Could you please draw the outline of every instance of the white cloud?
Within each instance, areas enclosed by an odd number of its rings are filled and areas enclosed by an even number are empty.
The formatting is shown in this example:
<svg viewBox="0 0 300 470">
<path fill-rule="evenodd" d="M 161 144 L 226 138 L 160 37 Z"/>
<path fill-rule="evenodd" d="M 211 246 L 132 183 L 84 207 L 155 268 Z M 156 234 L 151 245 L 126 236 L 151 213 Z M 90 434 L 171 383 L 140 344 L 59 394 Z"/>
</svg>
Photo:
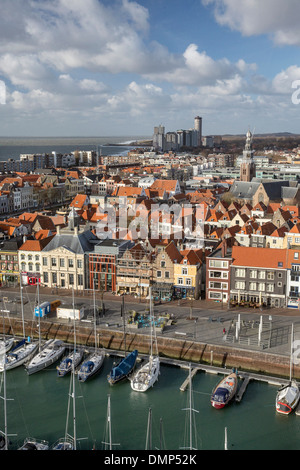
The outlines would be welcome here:
<svg viewBox="0 0 300 470">
<path fill-rule="evenodd" d="M 202 0 L 203 5 L 212 5 L 214 8 L 214 14 L 217 22 L 222 25 L 227 26 L 234 30 L 241 32 L 245 36 L 268 34 L 272 37 L 275 43 L 283 45 L 300 45 L 300 32 L 299 27 L 300 17 L 299 0 L 293 0 L 206 0 Z"/>
</svg>

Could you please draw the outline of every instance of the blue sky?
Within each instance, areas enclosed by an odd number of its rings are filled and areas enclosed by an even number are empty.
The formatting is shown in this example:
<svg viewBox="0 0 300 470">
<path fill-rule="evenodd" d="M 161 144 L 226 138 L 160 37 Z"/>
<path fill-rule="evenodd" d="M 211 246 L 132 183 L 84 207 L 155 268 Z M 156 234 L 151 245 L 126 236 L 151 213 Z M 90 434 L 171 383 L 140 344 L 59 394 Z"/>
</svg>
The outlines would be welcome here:
<svg viewBox="0 0 300 470">
<path fill-rule="evenodd" d="M 203 134 L 245 133 L 250 125 L 257 133 L 272 132 L 300 132 L 299 105 L 292 103 L 293 83 L 300 78 L 299 50 L 300 46 L 300 5 L 298 0 L 193 0 L 43 0 L 1 0 L 0 37 L 0 79 L 6 90 L 6 103 L 0 104 L 1 136 L 89 136 L 136 135 L 151 136 L 155 125 L 163 124 L 167 131 L 192 128 L 195 115 L 203 116 Z"/>
</svg>

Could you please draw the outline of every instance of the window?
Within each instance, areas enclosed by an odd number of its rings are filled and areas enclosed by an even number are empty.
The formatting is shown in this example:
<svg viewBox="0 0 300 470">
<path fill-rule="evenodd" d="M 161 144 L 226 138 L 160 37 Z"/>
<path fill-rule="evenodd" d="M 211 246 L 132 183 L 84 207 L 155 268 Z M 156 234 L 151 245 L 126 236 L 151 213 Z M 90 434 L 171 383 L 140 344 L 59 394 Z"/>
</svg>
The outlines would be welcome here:
<svg viewBox="0 0 300 470">
<path fill-rule="evenodd" d="M 188 286 L 192 285 L 192 282 L 191 278 L 186 278 L 186 285 L 190 285 Z"/>
<path fill-rule="evenodd" d="M 57 265 L 56 258 L 51 258 L 51 265 L 52 267 L 56 267 Z"/>
<path fill-rule="evenodd" d="M 68 259 L 68 266 L 69 268 L 73 268 L 74 267 L 74 263 L 73 259 Z"/>
<path fill-rule="evenodd" d="M 74 275 L 73 274 L 69 274 L 69 284 L 72 285 L 74 284 Z"/>
<path fill-rule="evenodd" d="M 209 292 L 209 299 L 221 299 L 221 293 L 217 292 Z"/>
<path fill-rule="evenodd" d="M 295 252 L 294 255 L 294 259 L 299 259 L 299 252 Z"/>
<path fill-rule="evenodd" d="M 53 284 L 57 284 L 57 273 L 52 273 L 52 282 Z"/>
<path fill-rule="evenodd" d="M 165 271 L 165 278 L 169 279 L 170 278 L 170 274 L 169 271 Z"/>
<path fill-rule="evenodd" d="M 80 269 L 83 267 L 83 264 L 81 259 L 78 259 L 77 262 L 77 268 Z"/>
<path fill-rule="evenodd" d="M 258 276 L 259 279 L 265 279 L 266 275 L 265 271 L 259 271 Z"/>
<path fill-rule="evenodd" d="M 178 285 L 183 285 L 183 278 L 178 278 Z"/>
<path fill-rule="evenodd" d="M 250 282 L 249 286 L 249 290 L 255 291 L 256 289 L 256 282 Z"/>
<path fill-rule="evenodd" d="M 274 280 L 274 272 L 268 272 L 267 275 L 267 279 L 270 280 Z"/>
<path fill-rule="evenodd" d="M 187 275 L 188 273 L 188 269 L 186 268 L 182 268 L 182 275 Z"/>
<path fill-rule="evenodd" d="M 245 269 L 238 268 L 235 273 L 236 275 L 236 277 L 245 277 Z"/>
<path fill-rule="evenodd" d="M 261 292 L 265 291 L 265 283 L 259 283 L 258 286 L 258 290 Z"/>
<path fill-rule="evenodd" d="M 250 270 L 250 278 L 252 279 L 256 279 L 257 277 L 257 271 L 255 270 Z"/>
<path fill-rule="evenodd" d="M 46 257 L 43 257 L 42 260 L 43 266 L 47 266 L 48 265 L 48 261 Z"/>
<path fill-rule="evenodd" d="M 237 281 L 236 283 L 235 281 L 235 289 L 244 290 L 245 288 L 245 282 L 241 281 Z"/>
<path fill-rule="evenodd" d="M 266 288 L 267 292 L 274 292 L 274 284 L 267 284 L 267 290 Z"/>
<path fill-rule="evenodd" d="M 161 278 L 162 277 L 162 273 L 159 269 L 157 272 L 157 278 Z"/>
<path fill-rule="evenodd" d="M 78 286 L 82 286 L 83 284 L 83 276 L 84 275 L 80 274 L 78 276 Z"/>
<path fill-rule="evenodd" d="M 43 275 L 44 283 L 48 283 L 48 274 L 46 271 Z"/>
<path fill-rule="evenodd" d="M 165 261 L 161 261 L 161 268 L 165 268 L 166 266 L 166 262 Z"/>
<path fill-rule="evenodd" d="M 60 267 L 64 267 L 65 266 L 65 262 L 64 258 L 60 258 L 59 262 L 60 266 Z"/>
</svg>

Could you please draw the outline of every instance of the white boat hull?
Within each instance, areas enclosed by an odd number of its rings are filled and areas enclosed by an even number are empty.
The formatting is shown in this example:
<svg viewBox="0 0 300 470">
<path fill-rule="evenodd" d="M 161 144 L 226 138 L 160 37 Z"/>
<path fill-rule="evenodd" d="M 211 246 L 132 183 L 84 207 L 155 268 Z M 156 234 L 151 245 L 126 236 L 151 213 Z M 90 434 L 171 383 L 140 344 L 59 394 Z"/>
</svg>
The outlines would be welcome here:
<svg viewBox="0 0 300 470">
<path fill-rule="evenodd" d="M 83 357 L 83 351 L 78 350 L 80 351 L 74 351 L 69 354 L 57 367 L 58 375 L 60 377 L 62 377 L 71 372 L 71 371 L 74 366 L 74 369 L 78 366 L 81 361 Z"/>
<path fill-rule="evenodd" d="M 158 379 L 159 374 L 160 370 L 160 366 L 159 357 L 152 357 L 146 364 L 139 369 L 131 380 L 131 386 L 132 390 L 139 392 L 144 392 L 153 386 Z"/>
<path fill-rule="evenodd" d="M 10 370 L 20 366 L 32 358 L 32 357 L 36 352 L 38 348 L 38 343 L 26 343 L 14 352 L 7 354 L 6 359 L 5 368 L 6 370 Z M 2 363 L 1 362 L 0 368 L 0 372 L 3 372 L 4 368 L 4 364 Z"/>
<path fill-rule="evenodd" d="M 58 340 L 49 340 L 46 344 L 42 351 L 35 356 L 29 363 L 26 367 L 27 373 L 30 375 L 39 371 L 51 365 L 57 361 L 63 354 L 65 350 L 65 346 L 63 345 L 62 341 Z"/>
<path fill-rule="evenodd" d="M 278 392 L 276 398 L 276 411 L 280 414 L 288 415 L 295 409 L 299 401 L 300 397 L 300 392 L 297 384 L 294 380 L 287 386 L 281 388 Z"/>
<path fill-rule="evenodd" d="M 98 371 L 99 372 L 103 365 L 105 357 L 105 353 L 103 352 L 95 352 L 88 356 L 88 357 L 84 362 L 78 372 L 78 379 L 80 382 L 84 382 L 88 379 L 95 375 Z"/>
</svg>

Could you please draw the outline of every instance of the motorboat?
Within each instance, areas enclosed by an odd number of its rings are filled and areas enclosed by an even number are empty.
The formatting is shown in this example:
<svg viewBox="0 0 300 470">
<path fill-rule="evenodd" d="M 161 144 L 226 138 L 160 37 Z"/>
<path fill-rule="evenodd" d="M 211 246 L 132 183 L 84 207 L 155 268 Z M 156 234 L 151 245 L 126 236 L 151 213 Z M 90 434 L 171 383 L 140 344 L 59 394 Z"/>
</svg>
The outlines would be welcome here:
<svg viewBox="0 0 300 470">
<path fill-rule="evenodd" d="M 77 367 L 83 358 L 83 350 L 73 350 L 72 352 L 65 357 L 63 359 L 57 367 L 57 371 L 58 377 L 63 377 L 67 374 L 71 372 L 71 371 L 74 366 L 74 370 Z"/>
<path fill-rule="evenodd" d="M 32 438 L 26 438 L 23 444 L 18 450 L 40 450 L 42 451 L 49 450 L 49 444 L 47 441 L 43 440 L 39 440 Z"/>
<path fill-rule="evenodd" d="M 160 368 L 160 362 L 158 356 L 150 356 L 149 361 L 145 364 L 139 369 L 131 380 L 131 387 L 134 391 L 143 392 L 147 391 L 151 387 L 153 386 L 158 379 Z"/>
<path fill-rule="evenodd" d="M 103 363 L 104 363 L 105 355 L 104 351 L 98 351 L 96 350 L 87 357 L 87 358 L 82 364 L 79 371 L 78 372 L 78 378 L 79 382 L 84 382 L 93 376 L 98 372 L 99 372 L 102 367 Z"/>
<path fill-rule="evenodd" d="M 26 366 L 26 370 L 29 375 L 37 372 L 51 365 L 57 361 L 63 354 L 65 350 L 65 346 L 62 340 L 55 340 L 51 339 L 46 342 L 44 347 L 38 354 L 34 356 L 31 360 Z"/>
<path fill-rule="evenodd" d="M 36 352 L 38 348 L 38 343 L 29 341 L 23 339 L 16 344 L 11 351 L 8 352 L 5 357 L 5 366 L 6 370 L 14 369 L 14 368 L 18 367 L 26 362 L 31 359 Z M 0 372 L 3 372 L 4 368 L 4 361 L 1 361 L 0 366 Z"/>
<path fill-rule="evenodd" d="M 124 358 L 114 367 L 112 369 L 110 373 L 107 377 L 107 379 L 110 385 L 112 385 L 128 377 L 128 376 L 133 370 L 135 366 L 138 354 L 138 350 L 134 350 L 130 353 Z"/>
<path fill-rule="evenodd" d="M 219 409 L 224 408 L 232 399 L 237 391 L 238 379 L 236 372 L 233 372 L 227 376 L 220 381 L 213 391 L 211 397 L 211 403 L 214 408 Z"/>
<path fill-rule="evenodd" d="M 276 398 L 276 411 L 281 414 L 287 415 L 291 413 L 296 407 L 299 401 L 300 397 L 300 393 L 299 388 L 296 381 L 292 380 L 288 385 L 284 385 L 278 390 Z"/>
</svg>

